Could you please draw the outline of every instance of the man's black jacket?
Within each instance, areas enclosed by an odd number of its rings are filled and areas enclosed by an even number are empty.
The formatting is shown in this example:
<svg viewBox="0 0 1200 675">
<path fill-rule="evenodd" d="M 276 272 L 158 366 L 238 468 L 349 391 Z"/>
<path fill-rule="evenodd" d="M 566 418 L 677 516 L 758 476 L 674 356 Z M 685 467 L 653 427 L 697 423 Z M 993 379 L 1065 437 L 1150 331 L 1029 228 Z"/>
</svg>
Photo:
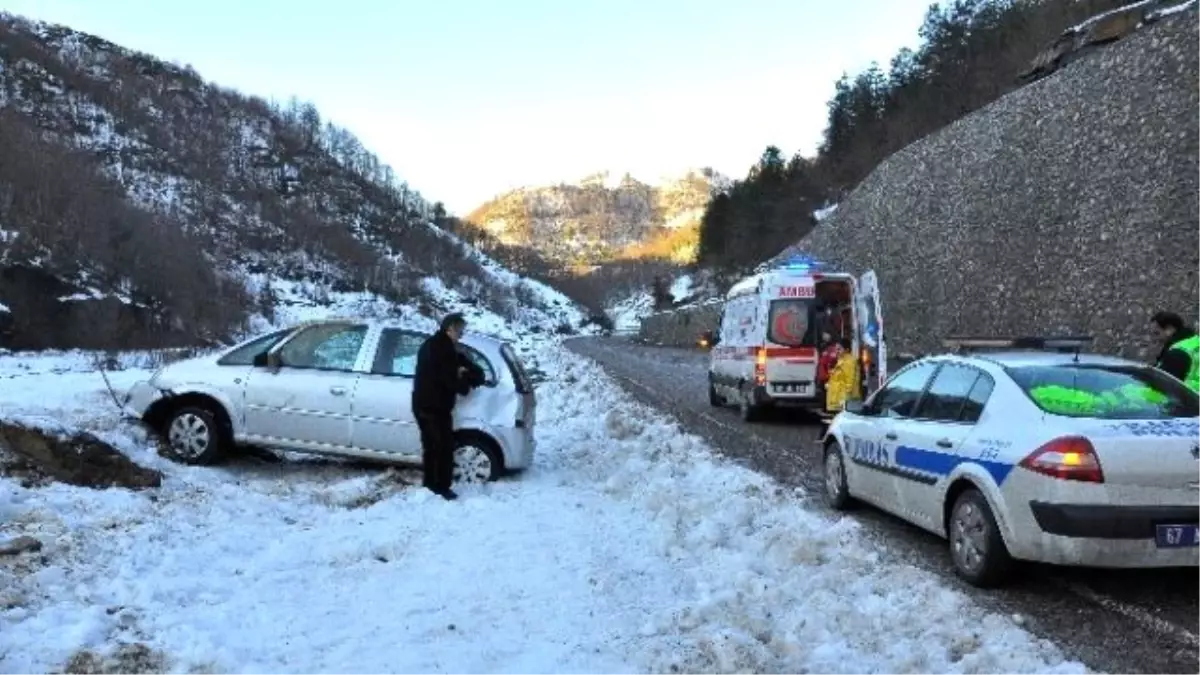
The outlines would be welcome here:
<svg viewBox="0 0 1200 675">
<path fill-rule="evenodd" d="M 452 412 L 458 395 L 466 395 L 475 387 L 483 384 L 484 372 L 459 351 L 451 338 L 444 331 L 439 331 L 425 341 L 420 348 L 417 355 L 412 400 L 413 413 L 448 414 Z M 459 376 L 459 367 L 467 369 L 463 377 Z"/>
<path fill-rule="evenodd" d="M 1163 347 L 1159 354 L 1157 361 L 1157 367 L 1180 380 L 1184 380 L 1191 367 L 1191 357 L 1180 349 L 1175 349 L 1174 345 L 1195 335 L 1195 331 L 1185 328 L 1176 332 L 1171 339 L 1171 343 Z"/>
</svg>

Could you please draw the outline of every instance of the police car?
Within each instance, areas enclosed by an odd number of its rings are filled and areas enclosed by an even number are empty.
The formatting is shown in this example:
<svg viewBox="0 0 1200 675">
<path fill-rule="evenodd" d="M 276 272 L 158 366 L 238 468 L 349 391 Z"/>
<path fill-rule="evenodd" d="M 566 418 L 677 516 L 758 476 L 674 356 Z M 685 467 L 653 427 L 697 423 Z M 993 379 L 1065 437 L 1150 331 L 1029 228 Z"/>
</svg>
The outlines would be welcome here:
<svg viewBox="0 0 1200 675">
<path fill-rule="evenodd" d="M 1198 524 L 1200 488 L 1200 405 L 1196 393 L 1168 374 L 1138 362 L 1080 352 L 1089 338 L 949 339 L 950 353 L 922 358 L 903 367 L 866 401 L 850 402 L 833 421 L 823 441 L 826 500 L 841 511 L 860 499 L 948 539 L 954 568 L 967 582 L 984 587 L 1001 583 L 1015 560 L 1101 567 L 1194 567 L 1200 562 Z"/>
</svg>

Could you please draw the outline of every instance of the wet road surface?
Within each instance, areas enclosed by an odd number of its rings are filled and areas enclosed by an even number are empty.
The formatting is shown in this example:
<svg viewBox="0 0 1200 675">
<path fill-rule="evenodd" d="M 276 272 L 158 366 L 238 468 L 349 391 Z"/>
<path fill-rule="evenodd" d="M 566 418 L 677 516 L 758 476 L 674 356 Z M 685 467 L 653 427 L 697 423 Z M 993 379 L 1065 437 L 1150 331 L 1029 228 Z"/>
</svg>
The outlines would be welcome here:
<svg viewBox="0 0 1200 675">
<path fill-rule="evenodd" d="M 1195 569 L 1135 571 L 1119 571 L 1022 565 L 1013 581 L 1001 589 L 982 591 L 960 581 L 953 572 L 943 540 L 865 505 L 851 514 L 873 532 L 888 555 L 938 574 L 991 610 L 1021 617 L 1027 629 L 1058 644 L 1069 655 L 1094 669 L 1109 672 L 1200 673 L 1200 576 Z M 566 347 L 597 362 L 635 398 L 673 416 L 688 431 L 704 438 L 723 455 L 789 485 L 805 488 L 818 504 L 823 489 L 820 463 L 819 424 L 802 413 L 785 411 L 756 424 L 743 424 L 734 408 L 712 408 L 707 399 L 707 354 L 701 351 L 646 346 L 624 338 L 577 338 L 566 342 Z"/>
</svg>

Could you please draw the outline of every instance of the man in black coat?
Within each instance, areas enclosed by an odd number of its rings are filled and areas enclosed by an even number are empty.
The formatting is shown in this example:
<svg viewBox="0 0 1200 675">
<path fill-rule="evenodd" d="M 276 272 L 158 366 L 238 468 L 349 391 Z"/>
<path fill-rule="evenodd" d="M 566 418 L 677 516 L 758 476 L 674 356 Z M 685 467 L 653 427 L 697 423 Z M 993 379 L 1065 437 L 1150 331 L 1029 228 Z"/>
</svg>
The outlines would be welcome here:
<svg viewBox="0 0 1200 675">
<path fill-rule="evenodd" d="M 458 495 L 451 489 L 454 467 L 453 411 L 458 396 L 468 394 L 472 388 L 482 384 L 483 371 L 459 352 L 457 346 L 466 328 L 466 322 L 462 314 L 454 313 L 443 318 L 440 330 L 423 343 L 417 354 L 412 401 L 412 410 L 420 431 L 423 453 L 424 487 L 448 500 L 456 499 Z"/>
</svg>

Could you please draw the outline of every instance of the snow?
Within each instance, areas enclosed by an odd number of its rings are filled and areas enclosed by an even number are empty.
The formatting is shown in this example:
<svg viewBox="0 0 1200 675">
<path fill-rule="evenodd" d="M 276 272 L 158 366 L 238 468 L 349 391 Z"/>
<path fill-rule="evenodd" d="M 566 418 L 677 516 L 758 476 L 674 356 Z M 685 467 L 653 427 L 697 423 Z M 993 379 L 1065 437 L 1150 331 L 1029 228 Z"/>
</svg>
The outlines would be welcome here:
<svg viewBox="0 0 1200 675">
<path fill-rule="evenodd" d="M 626 332 L 639 330 L 643 318 L 653 312 L 654 302 L 652 295 L 648 292 L 642 291 L 633 294 L 613 304 L 607 312 L 614 323 L 614 330 Z"/>
<path fill-rule="evenodd" d="M 107 655 L 123 643 L 140 641 L 162 656 L 172 672 L 1081 672 L 1085 670 L 1001 615 L 987 614 L 930 573 L 888 561 L 855 521 L 814 511 L 805 496 L 719 458 L 667 418 L 628 399 L 596 366 L 545 340 L 520 344 L 552 378 L 539 389 L 538 455 L 534 467 L 516 478 L 461 491 L 464 499 L 449 504 L 398 481 L 412 474 L 331 461 L 260 463 L 244 459 L 213 468 L 183 467 L 156 456 L 140 429 L 118 420 L 89 354 L 78 352 L 0 357 L 0 377 L 20 377 L 19 386 L 0 386 L 0 417 L 41 418 L 65 427 L 89 429 L 167 477 L 157 491 L 89 490 L 57 484 L 34 489 L 0 477 L 0 539 L 25 533 L 43 540 L 45 564 L 0 565 L 0 672 L 46 672 L 58 669 L 81 648 Z M 122 356 L 123 369 L 110 375 L 120 389 L 149 374 L 146 354 Z"/>
<path fill-rule="evenodd" d="M 0 313 L 9 313 L 11 312 L 10 308 L 6 305 L 4 303 L 0 302 Z"/>
<path fill-rule="evenodd" d="M 1187 1 L 1151 12 L 1146 19 L 1159 19 L 1182 12 L 1197 6 L 1197 0 L 1187 0 Z"/>
<path fill-rule="evenodd" d="M 690 296 L 693 292 L 693 280 L 691 276 L 686 274 L 678 277 L 674 280 L 669 290 L 675 301 L 678 302 Z"/>
<path fill-rule="evenodd" d="M 812 215 L 815 220 L 819 223 L 825 220 L 836 212 L 839 205 L 835 203 L 814 211 Z"/>
</svg>

